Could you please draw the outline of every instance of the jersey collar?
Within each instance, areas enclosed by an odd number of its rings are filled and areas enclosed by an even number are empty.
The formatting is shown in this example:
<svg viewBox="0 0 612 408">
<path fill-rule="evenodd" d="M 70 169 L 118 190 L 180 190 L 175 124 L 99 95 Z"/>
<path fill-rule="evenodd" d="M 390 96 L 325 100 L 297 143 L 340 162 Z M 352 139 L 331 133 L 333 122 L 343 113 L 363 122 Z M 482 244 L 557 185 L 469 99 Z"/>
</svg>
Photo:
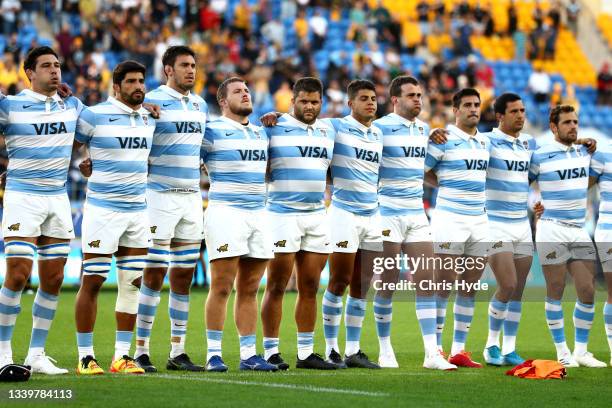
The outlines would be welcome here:
<svg viewBox="0 0 612 408">
<path fill-rule="evenodd" d="M 374 132 L 371 126 L 369 128 L 358 121 L 351 115 L 348 115 L 343 118 L 353 126 L 357 127 L 364 135 L 367 135 L 368 131 Z"/>
<path fill-rule="evenodd" d="M 186 98 L 186 99 L 190 99 L 191 95 L 191 92 L 189 92 L 185 95 L 181 93 L 166 85 L 161 85 L 159 88 L 161 91 L 179 100 Z"/>
<path fill-rule="evenodd" d="M 393 112 L 389 114 L 388 113 L 388 117 L 400 122 L 400 123 L 409 128 L 417 125 L 417 123 L 416 118 L 414 121 L 410 121 L 403 117 Z"/>
<path fill-rule="evenodd" d="M 219 119 L 230 125 L 235 128 L 240 130 L 244 130 L 245 127 L 248 127 L 253 128 L 253 126 L 251 122 L 250 122 L 246 125 L 241 124 L 241 123 L 224 116 L 220 116 Z"/>
<path fill-rule="evenodd" d="M 314 129 L 316 128 L 320 128 L 321 126 L 320 125 L 321 123 L 317 118 L 313 124 L 309 125 L 299 120 L 293 116 L 287 113 L 286 113 L 281 116 L 281 117 L 294 126 L 298 127 L 304 130 L 307 130 L 309 126 L 310 127 Z"/>
<path fill-rule="evenodd" d="M 568 146 L 559 142 L 555 140 L 554 140 L 550 143 L 558 150 L 564 152 L 568 152 L 577 151 L 579 148 L 579 146 L 573 145 Z"/>
<path fill-rule="evenodd" d="M 456 126 L 451 124 L 452 125 L 448 125 L 447 129 L 450 131 L 456 136 L 466 141 L 468 141 L 472 139 L 479 140 L 481 139 L 481 135 L 478 129 L 475 135 L 470 135 L 466 133 L 460 129 Z"/>
<path fill-rule="evenodd" d="M 148 111 L 142 107 L 137 110 L 135 110 L 121 102 L 115 98 L 111 96 L 109 96 L 107 100 L 110 103 L 119 109 L 128 114 L 137 114 L 144 115 L 148 114 Z"/>
<path fill-rule="evenodd" d="M 54 101 L 57 102 L 63 99 L 56 93 L 50 97 L 49 97 L 46 95 L 38 93 L 30 89 L 24 89 L 23 92 L 30 97 L 41 102 L 45 102 L 50 98 Z"/>
</svg>

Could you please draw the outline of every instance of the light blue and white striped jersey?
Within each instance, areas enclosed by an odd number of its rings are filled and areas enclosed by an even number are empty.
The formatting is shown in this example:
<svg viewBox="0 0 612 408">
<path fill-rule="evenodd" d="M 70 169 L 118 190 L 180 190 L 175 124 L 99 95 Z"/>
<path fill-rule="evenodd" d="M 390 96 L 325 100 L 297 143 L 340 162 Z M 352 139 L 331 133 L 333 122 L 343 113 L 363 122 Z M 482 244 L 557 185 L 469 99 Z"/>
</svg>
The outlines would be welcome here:
<svg viewBox="0 0 612 408">
<path fill-rule="evenodd" d="M 92 165 L 92 174 L 88 181 L 86 200 L 89 204 L 121 212 L 138 211 L 146 209 L 145 195 L 147 183 L 148 158 L 151 150 L 155 121 L 149 116 L 149 112 L 143 108 L 136 111 L 114 98 L 110 96 L 107 101 L 84 110 L 78 120 L 76 140 L 88 146 Z"/>
<path fill-rule="evenodd" d="M 215 120 L 208 122 L 206 128 L 202 156 L 208 170 L 210 180 L 209 199 L 210 204 L 221 204 L 244 209 L 259 209 L 265 207 L 266 191 L 266 184 L 265 179 L 267 164 L 268 137 L 263 128 L 251 124 L 245 125 L 223 116 Z"/>
<path fill-rule="evenodd" d="M 369 128 L 365 126 L 349 115 L 341 119 L 324 119 L 333 126 L 337 133 L 334 148 L 331 169 L 333 188 L 332 204 L 352 213 L 363 216 L 368 216 L 378 212 L 378 188 L 379 170 L 383 146 L 382 132 L 379 128 L 373 125 Z"/>
<path fill-rule="evenodd" d="M 402 215 L 424 211 L 423 202 L 423 185 L 425 160 L 429 138 L 429 126 L 417 118 L 413 123 L 395 113 L 391 113 L 373 122 L 383 132 L 383 150 L 380 171 L 379 199 L 381 215 Z"/>
<path fill-rule="evenodd" d="M 518 137 L 509 136 L 497 128 L 491 132 L 485 134 L 491 142 L 490 158 L 487 171 L 486 190 L 486 208 L 489 219 L 498 222 L 522 222 L 528 220 L 528 214 L 529 168 L 532 155 L 537 147 L 534 138 L 528 134 L 520 133 Z"/>
<path fill-rule="evenodd" d="M 4 134 L 9 161 L 7 172 L 6 189 L 32 194 L 47 195 L 58 195 L 66 193 L 66 182 L 71 156 L 77 119 L 83 108 L 83 104 L 76 97 L 69 97 L 64 101 L 56 94 L 50 97 L 27 89 L 14 96 L 8 96 L 0 101 L 0 133 Z"/>
<path fill-rule="evenodd" d="M 327 171 L 332 160 L 334 141 L 336 133 L 334 128 L 322 121 L 317 120 L 311 125 L 305 124 L 287 113 L 280 117 L 276 126 L 266 129 L 269 137 L 269 150 L 270 174 L 267 203 L 267 207 L 270 211 L 280 213 L 287 213 L 325 211 L 324 195 L 326 187 Z"/>
<path fill-rule="evenodd" d="M 425 162 L 425 171 L 433 170 L 437 177 L 439 187 L 436 200 L 436 209 L 464 215 L 480 215 L 485 213 L 485 189 L 487 170 L 489 162 L 490 141 L 486 136 L 478 132 L 473 136 L 464 132 L 454 125 L 450 125 L 446 128 L 449 132 L 447 143 L 438 145 L 430 141 Z"/>
<path fill-rule="evenodd" d="M 165 85 L 163 85 L 146 94 L 145 102 L 156 104 L 161 108 L 160 118 L 156 120 L 156 124 L 149 162 L 148 188 L 157 191 L 175 190 L 186 192 L 198 192 L 200 188 L 200 155 L 208 113 L 206 102 L 200 96 L 190 93 L 184 95 Z"/>
<path fill-rule="evenodd" d="M 600 190 L 600 194 L 599 217 L 597 225 L 597 229 L 608 230 L 612 230 L 612 147 L 608 141 L 602 146 L 598 146 L 597 151 L 592 155 L 590 169 L 590 176 L 596 177 Z"/>
<path fill-rule="evenodd" d="M 538 148 L 532 158 L 529 175 L 530 180 L 537 180 L 541 192 L 543 204 L 545 208 L 542 218 L 549 218 L 575 224 L 582 227 L 585 221 L 589 172 L 591 158 L 585 146 L 567 146 L 556 141 L 554 141 Z"/>
</svg>

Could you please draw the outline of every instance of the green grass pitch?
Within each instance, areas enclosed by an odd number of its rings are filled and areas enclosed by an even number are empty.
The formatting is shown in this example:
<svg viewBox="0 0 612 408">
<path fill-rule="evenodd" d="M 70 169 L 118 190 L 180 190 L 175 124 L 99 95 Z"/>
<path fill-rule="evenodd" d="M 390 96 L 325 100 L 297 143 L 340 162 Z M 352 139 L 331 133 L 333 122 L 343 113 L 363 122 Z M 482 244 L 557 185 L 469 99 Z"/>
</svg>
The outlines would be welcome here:
<svg viewBox="0 0 612 408">
<path fill-rule="evenodd" d="M 601 369 L 570 369 L 565 380 L 527 380 L 505 376 L 506 368 L 461 369 L 455 372 L 437 372 L 421 368 L 423 355 L 421 338 L 412 302 L 395 302 L 393 311 L 392 342 L 401 368 L 372 371 L 350 369 L 333 372 L 316 372 L 292 369 L 287 372 L 273 373 L 243 373 L 238 370 L 239 356 L 237 333 L 231 316 L 232 306 L 228 306 L 228 321 L 224 335 L 224 359 L 231 369 L 226 374 L 168 372 L 165 367 L 169 345 L 169 322 L 167 310 L 167 289 L 162 297 L 151 341 L 151 358 L 161 372 L 139 376 L 111 375 L 108 370 L 113 351 L 115 326 L 114 315 L 115 292 L 111 290 L 101 293 L 94 340 L 97 359 L 107 374 L 94 377 L 78 377 L 74 372 L 77 362 L 74 316 L 75 291 L 67 290 L 61 294 L 59 307 L 47 344 L 47 353 L 58 361 L 58 366 L 70 368 L 70 374 L 59 377 L 36 375 L 27 383 L 0 384 L 0 406 L 64 405 L 68 407 L 87 406 L 119 407 L 128 406 L 140 407 L 227 406 L 330 406 L 433 406 L 570 406 L 609 407 L 612 400 L 612 367 Z M 543 302 L 525 302 L 517 344 L 518 351 L 525 358 L 555 359 L 554 347 L 545 322 Z M 192 293 L 186 349 L 194 361 L 203 365 L 206 353 L 203 308 L 206 292 L 195 289 Z M 15 362 L 23 362 L 30 336 L 32 295 L 24 295 L 13 341 Z M 296 328 L 293 317 L 294 294 L 288 293 L 285 300 L 281 339 L 281 353 L 294 367 L 296 352 Z M 487 302 L 477 302 L 477 307 L 467 346 L 477 361 L 481 361 L 487 330 Z M 70 389 L 75 397 L 71 401 L 47 400 L 8 401 L 8 389 Z M 590 350 L 599 358 L 609 363 L 610 357 L 603 326 L 602 309 L 602 296 L 598 296 L 595 321 L 591 335 Z M 371 302 L 366 315 L 362 339 L 362 349 L 376 360 L 378 349 Z M 566 331 L 569 344 L 573 346 L 572 302 L 565 302 Z M 450 302 L 444 341 L 445 349 L 449 349 L 452 335 L 452 302 Z M 322 354 L 325 349 L 320 317 L 317 321 L 315 351 Z M 258 350 L 262 352 L 260 327 L 258 334 Z M 344 343 L 344 330 L 342 325 L 340 343 Z"/>
</svg>

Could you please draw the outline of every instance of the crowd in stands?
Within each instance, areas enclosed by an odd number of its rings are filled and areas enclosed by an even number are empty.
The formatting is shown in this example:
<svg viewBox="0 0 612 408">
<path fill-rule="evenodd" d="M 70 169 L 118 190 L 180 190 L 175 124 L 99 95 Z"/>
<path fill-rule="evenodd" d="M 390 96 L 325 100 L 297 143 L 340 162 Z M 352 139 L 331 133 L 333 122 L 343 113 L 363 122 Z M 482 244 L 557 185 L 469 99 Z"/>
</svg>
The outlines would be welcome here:
<svg viewBox="0 0 612 408">
<path fill-rule="evenodd" d="M 299 77 L 309 75 L 320 76 L 326 85 L 323 116 L 347 115 L 345 88 L 354 77 L 370 78 L 376 85 L 379 97 L 379 114 L 384 115 L 390 108 L 387 87 L 393 77 L 406 71 L 418 76 L 425 88 L 423 118 L 433 126 L 444 126 L 451 118 L 451 96 L 459 87 L 474 86 L 481 92 L 484 110 L 481 127 L 487 131 L 495 122 L 491 106 L 496 91 L 494 70 L 480 57 L 471 40 L 474 35 L 505 38 L 514 43 L 515 59 L 545 59 L 554 57 L 557 36 L 563 23 L 572 31 L 577 32 L 580 8 L 575 0 L 564 3 L 553 1 L 545 10 L 537 3 L 531 16 L 523 17 L 513 2 L 508 3 L 502 25 L 496 16 L 496 4 L 462 1 L 449 8 L 443 0 L 418 1 L 414 10 L 402 16 L 384 7 L 383 1 L 369 0 L 124 0 L 106 1 L 84 0 L 27 1 L 1 0 L 4 35 L 0 44 L 5 47 L 0 66 L 0 91 L 13 95 L 26 86 L 27 80 L 19 68 L 23 55 L 32 46 L 45 42 L 54 47 L 62 57 L 64 81 L 71 85 L 75 95 L 89 106 L 105 99 L 111 87 L 111 70 L 118 61 L 130 58 L 142 62 L 148 69 L 147 88 L 151 89 L 164 82 L 161 56 L 169 45 L 188 44 L 198 54 L 198 77 L 194 91 L 205 98 L 213 115 L 217 112 L 216 91 L 219 83 L 231 73 L 247 78 L 252 94 L 254 107 L 253 119 L 268 111 L 287 111 L 290 104 L 292 83 Z M 574 99 L 571 87 L 553 83 L 548 77 L 548 81 L 530 81 L 525 89 L 516 91 L 533 93 L 536 101 L 546 105 Z M 610 74 L 606 66 L 599 75 L 598 103 L 610 104 Z M 32 23 L 44 18 L 54 31 L 54 39 L 45 39 L 31 33 Z M 542 78 L 549 75 L 536 69 L 531 73 Z M 444 40 L 445 36 L 450 38 L 450 44 L 444 44 Z"/>
</svg>

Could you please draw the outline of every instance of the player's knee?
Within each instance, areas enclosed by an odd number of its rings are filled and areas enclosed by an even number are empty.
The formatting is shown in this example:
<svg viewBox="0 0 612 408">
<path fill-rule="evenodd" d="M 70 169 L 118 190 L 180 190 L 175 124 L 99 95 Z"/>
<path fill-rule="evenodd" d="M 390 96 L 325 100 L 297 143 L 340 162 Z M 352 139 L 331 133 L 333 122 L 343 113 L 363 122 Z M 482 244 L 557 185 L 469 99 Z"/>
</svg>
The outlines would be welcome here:
<svg viewBox="0 0 612 408">
<path fill-rule="evenodd" d="M 329 291 L 334 294 L 339 295 L 343 295 L 348 285 L 348 281 L 336 281 L 334 282 L 330 282 L 328 286 Z"/>
<path fill-rule="evenodd" d="M 516 279 L 509 279 L 507 280 L 501 281 L 500 280 L 498 289 L 499 293 L 506 301 L 512 296 L 515 291 L 517 286 L 517 282 Z"/>
<path fill-rule="evenodd" d="M 170 253 L 170 261 L 173 267 L 181 268 L 186 269 L 192 269 L 196 267 L 197 262 L 199 258 L 199 254 L 201 243 L 199 242 L 184 242 L 179 246 L 171 248 Z"/>
<path fill-rule="evenodd" d="M 300 298 L 301 297 L 308 299 L 315 298 L 317 294 L 319 285 L 319 280 L 314 278 L 306 278 L 304 279 L 300 279 L 299 286 L 298 284 Z"/>
<path fill-rule="evenodd" d="M 594 291 L 594 286 L 592 282 L 585 282 L 576 285 L 576 289 L 579 300 L 583 303 L 592 303 L 594 299 L 595 289 Z"/>
<path fill-rule="evenodd" d="M 118 293 L 115 311 L 130 314 L 136 314 L 138 310 L 138 296 L 141 278 L 142 278 L 142 271 L 134 270 L 118 269 Z"/>
<path fill-rule="evenodd" d="M 283 297 L 286 289 L 286 282 L 280 282 L 273 280 L 269 280 L 266 284 L 266 290 L 271 297 L 275 298 L 279 298 Z"/>
<path fill-rule="evenodd" d="M 210 286 L 210 292 L 216 297 L 227 299 L 231 293 L 232 289 L 232 285 L 230 282 L 229 284 L 217 283 Z"/>
<path fill-rule="evenodd" d="M 32 243 L 25 241 L 13 240 L 5 243 L 4 250 L 8 265 L 11 270 L 15 270 L 15 272 L 23 273 L 25 270 L 28 275 L 31 267 L 28 261 L 33 261 L 34 255 L 36 251 L 36 246 Z"/>
<path fill-rule="evenodd" d="M 46 245 L 39 246 L 37 249 L 38 255 L 40 261 L 61 260 L 65 260 L 68 256 L 70 252 L 70 247 L 68 242 L 63 243 L 58 243 Z"/>
<path fill-rule="evenodd" d="M 149 248 L 147 256 L 146 267 L 151 269 L 156 268 L 168 268 L 170 261 L 170 241 L 165 241 L 155 240 L 152 246 Z"/>
<path fill-rule="evenodd" d="M 60 270 L 46 278 L 46 285 L 52 288 L 60 288 L 63 282 L 64 276 L 63 270 Z"/>
</svg>

